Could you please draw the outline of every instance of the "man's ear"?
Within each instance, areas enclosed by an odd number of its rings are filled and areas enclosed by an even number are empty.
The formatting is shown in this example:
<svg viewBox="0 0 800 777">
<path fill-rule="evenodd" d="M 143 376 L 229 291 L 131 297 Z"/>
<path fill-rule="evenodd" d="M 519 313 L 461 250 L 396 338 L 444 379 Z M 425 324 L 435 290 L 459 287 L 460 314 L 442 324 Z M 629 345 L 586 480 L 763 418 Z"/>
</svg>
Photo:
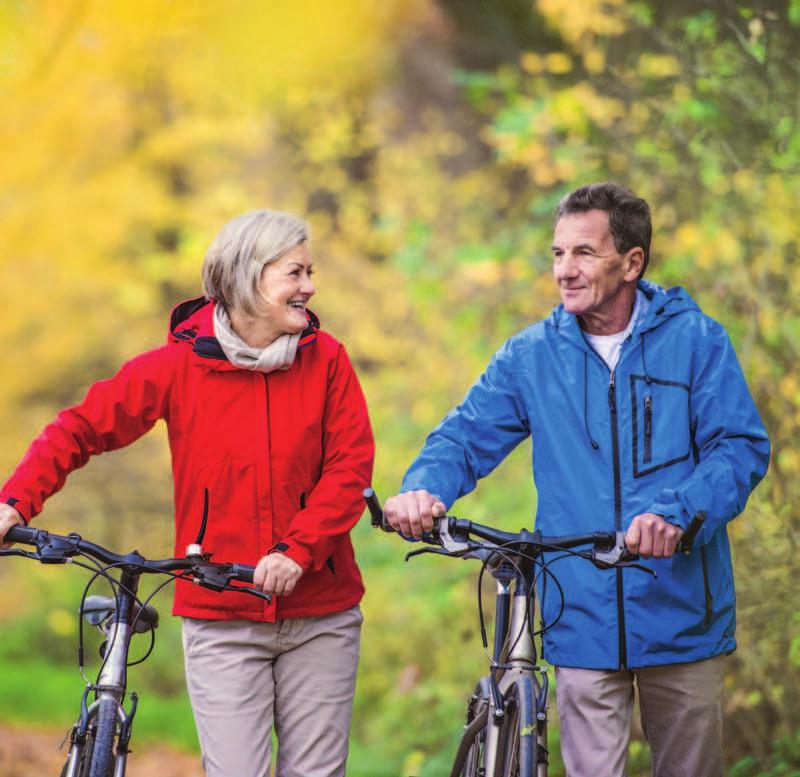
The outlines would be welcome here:
<svg viewBox="0 0 800 777">
<path fill-rule="evenodd" d="M 627 282 L 636 281 L 641 274 L 644 263 L 644 253 L 641 247 L 636 247 L 627 252 L 623 259 L 624 273 L 623 279 Z"/>
</svg>

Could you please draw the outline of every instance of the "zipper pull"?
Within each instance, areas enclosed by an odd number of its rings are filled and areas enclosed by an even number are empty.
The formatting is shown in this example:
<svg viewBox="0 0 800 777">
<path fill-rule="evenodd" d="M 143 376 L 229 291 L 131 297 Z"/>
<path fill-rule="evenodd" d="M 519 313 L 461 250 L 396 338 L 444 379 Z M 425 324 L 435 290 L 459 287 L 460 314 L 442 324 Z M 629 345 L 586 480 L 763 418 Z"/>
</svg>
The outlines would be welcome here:
<svg viewBox="0 0 800 777">
<path fill-rule="evenodd" d="M 650 435 L 652 431 L 652 398 L 649 394 L 644 397 L 644 430 L 646 435 Z"/>
<path fill-rule="evenodd" d="M 610 408 L 612 413 L 616 413 L 615 381 L 615 374 L 612 370 L 610 377 L 610 380 L 608 390 L 608 399 Z"/>
</svg>

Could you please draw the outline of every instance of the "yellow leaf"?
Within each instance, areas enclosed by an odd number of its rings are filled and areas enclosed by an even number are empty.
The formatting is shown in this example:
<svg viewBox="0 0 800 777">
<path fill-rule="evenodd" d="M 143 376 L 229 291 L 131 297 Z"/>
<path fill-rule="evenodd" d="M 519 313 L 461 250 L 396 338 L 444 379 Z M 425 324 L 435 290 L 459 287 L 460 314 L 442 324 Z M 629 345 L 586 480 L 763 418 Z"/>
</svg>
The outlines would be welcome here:
<svg viewBox="0 0 800 777">
<path fill-rule="evenodd" d="M 751 194 L 757 183 L 756 175 L 749 169 L 739 169 L 733 176 L 733 184 L 736 191 L 742 194 Z"/>
<path fill-rule="evenodd" d="M 532 52 L 526 52 L 521 55 L 520 63 L 523 69 L 530 74 L 537 75 L 542 73 L 544 69 L 544 64 L 541 56 Z"/>
<path fill-rule="evenodd" d="M 603 51 L 596 47 L 592 47 L 583 52 L 583 64 L 588 73 L 596 74 L 601 73 L 605 67 L 605 55 Z"/>
<path fill-rule="evenodd" d="M 545 67 L 548 72 L 555 74 L 562 74 L 569 73 L 572 69 L 572 61 L 570 57 L 564 53 L 559 52 L 548 53 L 545 57 Z"/>
<path fill-rule="evenodd" d="M 637 68 L 640 75 L 652 78 L 663 78 L 672 77 L 680 74 L 681 68 L 679 61 L 673 57 L 668 55 L 657 55 L 645 53 L 639 57 Z"/>
</svg>

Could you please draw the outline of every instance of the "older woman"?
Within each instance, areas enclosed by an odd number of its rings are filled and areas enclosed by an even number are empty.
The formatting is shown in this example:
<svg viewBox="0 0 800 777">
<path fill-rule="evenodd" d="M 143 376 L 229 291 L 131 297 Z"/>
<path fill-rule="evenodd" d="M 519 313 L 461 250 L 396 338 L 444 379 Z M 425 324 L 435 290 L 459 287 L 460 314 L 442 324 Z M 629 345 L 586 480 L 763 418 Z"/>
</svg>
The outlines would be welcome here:
<svg viewBox="0 0 800 777">
<path fill-rule="evenodd" d="M 94 384 L 81 404 L 63 411 L 38 437 L 0 493 L 0 542 L 10 527 L 38 515 L 46 498 L 61 489 L 68 474 L 94 455 L 133 443 L 161 418 L 167 422 L 173 464 L 177 555 L 197 537 L 206 488 L 211 498 L 204 548 L 218 559 L 257 564 L 255 585 L 274 595 L 270 604 L 242 594 L 217 594 L 179 580 L 172 612 L 183 617 L 186 676 L 208 777 L 263 776 L 269 773 L 273 724 L 278 738 L 277 774 L 282 777 L 344 774 L 362 618 L 358 605 L 364 591 L 348 534 L 362 512 L 361 490 L 371 481 L 373 443 L 363 395 L 344 349 L 333 337 L 319 331 L 319 320 L 306 306 L 315 292 L 306 223 L 290 214 L 260 210 L 237 217 L 224 227 L 208 251 L 203 268 L 204 296 L 178 305 L 172 313 L 167 344 L 130 360 L 113 378 Z"/>
</svg>

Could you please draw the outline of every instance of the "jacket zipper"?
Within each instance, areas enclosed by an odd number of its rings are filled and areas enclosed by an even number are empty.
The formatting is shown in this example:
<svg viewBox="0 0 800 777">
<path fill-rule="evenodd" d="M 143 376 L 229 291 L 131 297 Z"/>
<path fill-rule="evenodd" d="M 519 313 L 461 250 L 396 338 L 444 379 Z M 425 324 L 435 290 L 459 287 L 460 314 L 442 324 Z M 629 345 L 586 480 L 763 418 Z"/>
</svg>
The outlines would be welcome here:
<svg viewBox="0 0 800 777">
<path fill-rule="evenodd" d="M 652 396 L 646 395 L 644 398 L 644 463 L 649 463 L 652 459 Z"/>
<path fill-rule="evenodd" d="M 710 586 L 707 562 L 706 547 L 700 545 L 700 551 L 704 584 L 705 602 L 705 614 L 704 627 L 708 628 L 711 623 L 713 612 L 713 597 L 711 593 Z"/>
<path fill-rule="evenodd" d="M 620 475 L 619 452 L 615 376 L 615 372 L 611 370 L 608 391 L 608 398 L 611 416 L 611 424 L 614 472 L 615 527 L 617 531 L 621 531 L 622 525 L 621 482 Z M 619 654 L 620 670 L 627 667 L 627 650 L 625 634 L 625 619 L 623 595 L 623 584 L 622 569 L 616 568 L 618 626 Z"/>
</svg>

